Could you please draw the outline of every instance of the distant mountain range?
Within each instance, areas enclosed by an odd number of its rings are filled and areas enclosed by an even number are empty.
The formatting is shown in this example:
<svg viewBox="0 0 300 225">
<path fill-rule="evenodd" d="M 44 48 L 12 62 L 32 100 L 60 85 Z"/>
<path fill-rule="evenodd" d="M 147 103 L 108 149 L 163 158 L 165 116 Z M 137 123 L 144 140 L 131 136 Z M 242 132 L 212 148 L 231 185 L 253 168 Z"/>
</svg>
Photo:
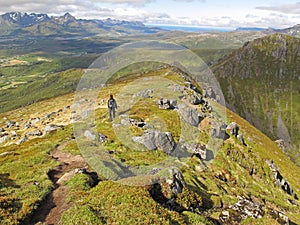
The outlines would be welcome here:
<svg viewBox="0 0 300 225">
<path fill-rule="evenodd" d="M 253 27 L 240 27 L 235 30 L 236 31 L 260 31 L 269 34 L 275 33 L 279 33 L 286 34 L 291 36 L 300 37 L 300 24 L 299 24 L 292 27 L 283 29 L 267 28 L 268 29 L 263 28 Z"/>
<path fill-rule="evenodd" d="M 103 20 L 93 19 L 77 19 L 69 13 L 66 13 L 62 16 L 48 16 L 47 14 L 39 13 L 11 12 L 0 15 L 0 31 L 2 36 L 46 36 L 79 35 L 106 35 L 119 36 L 131 34 L 152 34 L 165 30 L 158 27 L 145 26 L 142 22 L 134 21 L 129 21 L 110 19 Z M 278 29 L 268 28 L 268 29 L 253 27 L 241 27 L 236 29 L 235 31 L 252 31 L 261 32 L 269 34 L 276 33 L 282 33 L 298 37 L 300 37 L 300 24 L 293 27 L 285 29 Z"/>
<path fill-rule="evenodd" d="M 34 13 L 10 12 L 0 16 L 0 31 L 2 35 L 10 36 L 15 35 L 49 36 L 50 35 L 76 35 L 107 34 L 119 35 L 130 34 L 155 33 L 161 30 L 157 28 L 146 27 L 142 22 L 133 22 L 116 20 L 112 19 L 100 20 L 95 19 L 91 20 L 77 19 L 69 13 L 67 13 L 62 16 L 50 17 L 46 14 Z"/>
</svg>

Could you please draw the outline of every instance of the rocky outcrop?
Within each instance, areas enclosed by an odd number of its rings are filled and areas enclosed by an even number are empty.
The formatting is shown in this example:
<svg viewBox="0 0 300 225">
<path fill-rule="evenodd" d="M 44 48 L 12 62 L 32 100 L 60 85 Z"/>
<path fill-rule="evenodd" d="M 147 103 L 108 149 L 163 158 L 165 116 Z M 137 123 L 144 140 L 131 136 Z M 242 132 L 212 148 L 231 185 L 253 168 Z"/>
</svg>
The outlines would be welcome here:
<svg viewBox="0 0 300 225">
<path fill-rule="evenodd" d="M 19 145 L 29 140 L 28 139 L 26 136 L 16 142 L 17 145 Z"/>
<path fill-rule="evenodd" d="M 150 98 L 154 97 L 153 96 L 154 91 L 151 89 L 146 89 L 146 90 L 139 92 L 135 94 L 134 95 L 133 97 L 149 98 Z"/>
<path fill-rule="evenodd" d="M 245 146 L 247 146 L 246 142 L 245 144 L 244 135 L 243 134 L 239 134 L 237 137 L 241 144 Z"/>
<path fill-rule="evenodd" d="M 224 124 L 222 124 L 216 121 L 214 121 L 211 126 L 210 136 L 213 138 L 224 139 L 226 138 L 226 129 L 225 131 L 226 125 Z"/>
<path fill-rule="evenodd" d="M 197 143 L 193 143 L 195 144 L 184 144 L 184 146 L 182 146 L 191 151 L 192 151 L 192 156 L 195 156 L 202 160 L 206 160 L 207 158 L 207 149 L 205 145 Z"/>
<path fill-rule="evenodd" d="M 160 109 L 171 110 L 175 109 L 177 105 L 177 100 L 175 99 L 170 99 L 172 100 L 166 99 L 161 98 L 158 102 L 158 105 Z"/>
<path fill-rule="evenodd" d="M 148 125 L 147 123 L 142 120 L 138 120 L 130 118 L 129 117 L 128 115 L 124 115 L 120 116 L 121 121 L 121 125 L 128 126 L 133 126 L 141 128 L 143 128 L 147 125 Z"/>
<path fill-rule="evenodd" d="M 278 186 L 284 191 L 288 194 L 292 196 L 294 199 L 298 200 L 298 196 L 297 195 L 294 191 L 292 187 L 288 181 L 288 180 L 284 178 L 280 172 L 280 169 L 274 164 L 272 160 L 267 160 L 266 162 L 271 170 L 273 174 L 275 182 L 274 183 Z"/>
<path fill-rule="evenodd" d="M 167 132 L 163 132 L 152 130 L 148 130 L 147 132 L 146 130 L 142 136 L 137 136 L 132 138 L 135 142 L 139 143 L 145 146 L 147 150 L 161 150 L 167 154 L 171 154 L 176 148 L 176 144 L 173 137 L 171 133 Z"/>
<path fill-rule="evenodd" d="M 265 213 L 263 209 L 263 205 L 259 203 L 242 197 L 238 197 L 239 201 L 235 204 L 229 207 L 223 211 L 222 212 L 219 218 L 220 222 L 224 223 L 225 224 L 237 224 L 241 222 L 241 221 L 251 217 L 256 219 L 261 218 L 263 217 Z"/>
<path fill-rule="evenodd" d="M 290 225 L 290 221 L 288 217 L 288 216 L 285 215 L 285 213 L 272 209 L 271 211 L 270 209 L 270 213 L 273 218 L 280 224 L 285 225 Z"/>
<path fill-rule="evenodd" d="M 171 169 L 169 170 L 170 176 L 170 178 L 159 183 L 153 184 L 149 191 L 154 200 L 161 204 L 162 206 L 170 209 L 174 209 L 178 208 L 178 204 L 176 202 L 176 197 L 183 192 L 183 188 L 187 186 L 184 178 L 182 174 L 179 170 L 175 169 Z"/>
<path fill-rule="evenodd" d="M 5 136 L 4 134 L 1 138 L 0 136 L 0 144 L 1 144 L 5 143 L 9 141 L 9 137 L 7 133 Z"/>
<path fill-rule="evenodd" d="M 46 127 L 44 128 L 44 132 L 47 134 L 51 133 L 52 132 L 63 128 L 63 126 L 60 126 L 52 124 L 50 124 L 46 125 Z"/>
<path fill-rule="evenodd" d="M 230 130 L 230 133 L 236 137 L 238 136 L 239 128 L 238 124 L 235 122 L 230 123 L 227 127 L 226 130 Z"/>
<path fill-rule="evenodd" d="M 278 140 L 275 141 L 275 142 L 280 149 L 285 153 L 287 153 L 287 147 L 284 140 L 280 139 Z"/>
<path fill-rule="evenodd" d="M 25 136 L 29 136 L 33 137 L 38 136 L 42 136 L 43 135 L 42 131 L 41 131 L 37 129 L 38 130 L 36 130 L 29 132 L 26 133 Z"/>
<path fill-rule="evenodd" d="M 200 122 L 199 116 L 197 110 L 188 106 L 185 104 L 181 104 L 178 106 L 178 110 L 180 114 L 182 119 L 188 123 L 193 126 L 198 127 L 198 126 Z"/>
</svg>

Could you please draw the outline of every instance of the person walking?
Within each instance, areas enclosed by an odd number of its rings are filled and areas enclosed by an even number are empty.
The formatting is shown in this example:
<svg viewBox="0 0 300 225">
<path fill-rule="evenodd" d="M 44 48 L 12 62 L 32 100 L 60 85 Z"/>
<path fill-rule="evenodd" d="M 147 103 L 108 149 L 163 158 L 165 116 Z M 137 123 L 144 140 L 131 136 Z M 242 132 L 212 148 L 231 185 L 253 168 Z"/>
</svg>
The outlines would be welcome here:
<svg viewBox="0 0 300 225">
<path fill-rule="evenodd" d="M 113 120 L 115 117 L 115 113 L 117 108 L 117 104 L 115 98 L 114 100 L 113 95 L 110 95 L 110 97 L 108 101 L 109 117 L 110 121 L 114 121 Z"/>
</svg>

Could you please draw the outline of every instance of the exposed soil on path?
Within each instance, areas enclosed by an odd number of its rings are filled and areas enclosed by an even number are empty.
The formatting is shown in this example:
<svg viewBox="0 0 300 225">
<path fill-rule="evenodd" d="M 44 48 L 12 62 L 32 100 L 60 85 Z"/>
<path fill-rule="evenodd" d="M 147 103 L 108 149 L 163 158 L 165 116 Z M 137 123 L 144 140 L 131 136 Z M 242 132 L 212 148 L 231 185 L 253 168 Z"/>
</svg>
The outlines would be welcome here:
<svg viewBox="0 0 300 225">
<path fill-rule="evenodd" d="M 60 166 L 50 171 L 48 175 L 53 183 L 54 188 L 52 192 L 47 196 L 41 204 L 39 208 L 35 211 L 30 220 L 29 225 L 42 224 L 52 225 L 57 225 L 63 212 L 71 207 L 72 203 L 65 201 L 69 191 L 68 187 L 64 185 L 64 181 L 67 181 L 73 177 L 75 169 L 86 168 L 87 165 L 84 159 L 80 156 L 75 156 L 71 154 L 62 152 L 68 142 L 64 142 L 64 143 L 60 145 L 50 154 L 52 158 L 60 162 Z"/>
</svg>

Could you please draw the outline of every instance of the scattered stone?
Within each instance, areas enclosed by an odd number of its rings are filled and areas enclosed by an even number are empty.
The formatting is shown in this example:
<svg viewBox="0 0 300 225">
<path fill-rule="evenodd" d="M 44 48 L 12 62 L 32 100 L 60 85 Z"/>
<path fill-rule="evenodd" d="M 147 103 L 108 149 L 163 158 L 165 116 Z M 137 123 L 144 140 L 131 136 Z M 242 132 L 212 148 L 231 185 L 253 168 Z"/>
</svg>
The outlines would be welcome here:
<svg viewBox="0 0 300 225">
<path fill-rule="evenodd" d="M 273 218 L 280 224 L 285 225 L 289 225 L 290 223 L 289 218 L 282 212 L 280 212 L 276 210 L 272 209 L 270 213 Z"/>
<path fill-rule="evenodd" d="M 42 136 L 43 135 L 42 131 L 38 130 L 33 130 L 35 131 L 28 132 L 24 135 L 27 136 L 32 136 L 30 137 L 38 136 Z"/>
<path fill-rule="evenodd" d="M 75 170 L 72 171 L 67 173 L 62 176 L 57 182 L 58 185 L 64 184 L 66 182 L 72 179 L 76 174 Z"/>
<path fill-rule="evenodd" d="M 278 140 L 275 141 L 275 142 L 280 149 L 285 153 L 287 153 L 287 147 L 284 140 L 280 139 Z"/>
<path fill-rule="evenodd" d="M 84 132 L 84 136 L 89 140 L 94 141 L 96 140 L 96 134 L 93 132 L 89 130 L 87 130 Z"/>
<path fill-rule="evenodd" d="M 157 149 L 161 150 L 167 154 L 171 154 L 175 149 L 176 148 L 176 144 L 173 137 L 171 133 L 167 132 L 162 132 L 151 130 L 149 130 L 144 132 L 143 136 L 133 137 L 132 140 L 143 145 L 149 150 L 157 150 Z"/>
<path fill-rule="evenodd" d="M 128 117 L 129 125 L 134 126 L 141 128 L 145 128 L 143 127 L 147 125 L 143 120 L 141 121 L 129 118 Z M 122 120 L 121 123 L 122 125 Z"/>
<path fill-rule="evenodd" d="M 96 134 L 93 132 L 89 130 L 87 130 L 84 132 L 84 136 L 89 140 L 92 141 L 96 141 L 96 140 L 101 143 L 103 143 L 107 142 L 107 137 L 104 135 L 100 133 Z"/>
<path fill-rule="evenodd" d="M 27 139 L 29 138 L 25 137 L 21 139 L 16 142 L 17 145 L 19 145 L 29 140 Z"/>
<path fill-rule="evenodd" d="M 9 155 L 13 154 L 13 152 L 2 152 L 4 153 L 0 153 L 0 157 L 8 156 Z"/>
<path fill-rule="evenodd" d="M 230 133 L 236 137 L 238 136 L 239 128 L 238 124 L 235 122 L 230 123 L 227 127 L 226 130 L 230 130 Z"/>
<path fill-rule="evenodd" d="M 34 125 L 42 120 L 39 118 L 33 118 L 35 119 L 31 119 L 30 123 L 33 125 Z"/>
<path fill-rule="evenodd" d="M 146 90 L 140 92 L 133 95 L 133 97 L 138 97 L 147 98 L 151 98 L 154 96 L 152 96 L 154 91 L 150 89 L 146 89 Z"/>
<path fill-rule="evenodd" d="M 0 137 L 0 144 L 3 144 L 9 141 L 9 136 L 7 135 L 3 135 L 5 136 Z"/>
<path fill-rule="evenodd" d="M 47 135 L 48 134 L 59 129 L 62 129 L 63 127 L 64 126 L 60 126 L 52 124 L 48 124 L 44 129 L 44 131 Z"/>
<path fill-rule="evenodd" d="M 28 123 L 27 121 L 24 125 L 24 129 L 28 129 L 32 127 L 32 125 L 30 121 Z"/>
<path fill-rule="evenodd" d="M 52 112 L 48 114 L 45 114 L 44 119 L 48 119 L 56 115 L 56 112 Z"/>
<path fill-rule="evenodd" d="M 263 205 L 260 204 L 260 203 L 249 200 L 242 197 L 239 197 L 239 201 L 235 204 L 231 206 L 227 207 L 229 208 L 225 210 L 221 213 L 219 219 L 221 223 L 231 224 L 240 223 L 241 221 L 251 217 L 255 219 L 261 218 L 263 217 L 265 213 L 263 209 Z"/>
<path fill-rule="evenodd" d="M 98 133 L 99 137 L 99 141 L 100 143 L 104 143 L 107 142 L 107 136 L 104 135 L 100 133 Z"/>
<path fill-rule="evenodd" d="M 16 122 L 12 121 L 10 121 L 10 120 L 6 122 L 6 128 L 10 128 L 15 126 L 16 124 Z"/>
<path fill-rule="evenodd" d="M 17 131 L 12 131 L 11 134 L 12 137 L 17 137 L 18 136 L 16 132 Z"/>
<path fill-rule="evenodd" d="M 5 129 L 4 128 L 0 128 L 0 133 L 5 132 Z"/>
<path fill-rule="evenodd" d="M 176 99 L 168 100 L 170 99 L 165 99 L 161 98 L 158 102 L 158 105 L 160 109 L 171 110 L 175 109 L 177 105 L 177 101 Z"/>
<path fill-rule="evenodd" d="M 298 204 L 295 200 L 289 199 L 286 200 L 292 205 L 297 206 L 298 206 Z"/>
</svg>

